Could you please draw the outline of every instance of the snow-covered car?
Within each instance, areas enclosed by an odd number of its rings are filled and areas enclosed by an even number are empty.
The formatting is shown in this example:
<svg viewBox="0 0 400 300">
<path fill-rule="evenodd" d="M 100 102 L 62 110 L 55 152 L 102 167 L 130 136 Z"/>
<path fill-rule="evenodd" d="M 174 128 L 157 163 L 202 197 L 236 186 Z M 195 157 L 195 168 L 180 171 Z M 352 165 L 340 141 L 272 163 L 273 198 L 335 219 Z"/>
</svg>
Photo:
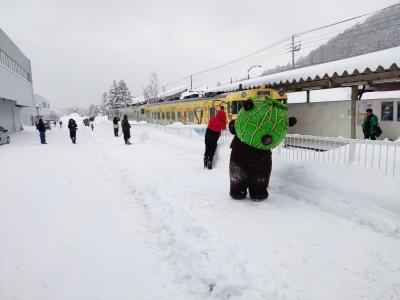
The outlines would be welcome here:
<svg viewBox="0 0 400 300">
<path fill-rule="evenodd" d="M 0 126 L 0 145 L 2 144 L 6 144 L 10 143 L 10 138 L 8 134 L 6 133 L 9 131 L 4 128 Z"/>
</svg>

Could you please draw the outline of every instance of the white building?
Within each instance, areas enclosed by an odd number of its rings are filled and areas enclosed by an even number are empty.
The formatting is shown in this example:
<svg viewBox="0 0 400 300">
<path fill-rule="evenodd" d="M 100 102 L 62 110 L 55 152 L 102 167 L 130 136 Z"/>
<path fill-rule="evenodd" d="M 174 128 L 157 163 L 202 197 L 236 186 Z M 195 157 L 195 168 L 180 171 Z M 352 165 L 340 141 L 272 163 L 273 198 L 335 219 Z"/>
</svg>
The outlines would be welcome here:
<svg viewBox="0 0 400 300">
<path fill-rule="evenodd" d="M 54 110 L 51 109 L 49 100 L 46 98 L 38 94 L 34 94 L 34 103 L 33 107 L 29 107 L 23 108 L 21 112 L 22 120 L 22 121 L 24 125 L 34 125 L 38 116 L 44 119 L 45 120 L 54 120 L 58 119 L 58 113 Z"/>
<path fill-rule="evenodd" d="M 32 81 L 31 62 L 5 33 L 0 28 L 0 126 L 8 129 L 10 133 L 17 131 L 22 130 L 21 109 L 25 107 L 33 107 L 33 90 Z"/>
</svg>

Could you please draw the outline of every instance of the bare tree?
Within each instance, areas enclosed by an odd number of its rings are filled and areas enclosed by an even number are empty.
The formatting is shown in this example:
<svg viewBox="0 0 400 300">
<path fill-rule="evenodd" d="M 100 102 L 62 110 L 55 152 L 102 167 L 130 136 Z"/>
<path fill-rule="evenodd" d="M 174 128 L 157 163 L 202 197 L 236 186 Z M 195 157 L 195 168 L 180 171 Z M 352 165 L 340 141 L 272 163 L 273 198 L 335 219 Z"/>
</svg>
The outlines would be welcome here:
<svg viewBox="0 0 400 300">
<path fill-rule="evenodd" d="M 148 84 L 144 87 L 143 88 L 143 94 L 148 103 L 154 103 L 158 101 L 159 85 L 159 81 L 158 76 L 156 72 L 152 72 L 149 77 L 148 80 Z"/>
</svg>

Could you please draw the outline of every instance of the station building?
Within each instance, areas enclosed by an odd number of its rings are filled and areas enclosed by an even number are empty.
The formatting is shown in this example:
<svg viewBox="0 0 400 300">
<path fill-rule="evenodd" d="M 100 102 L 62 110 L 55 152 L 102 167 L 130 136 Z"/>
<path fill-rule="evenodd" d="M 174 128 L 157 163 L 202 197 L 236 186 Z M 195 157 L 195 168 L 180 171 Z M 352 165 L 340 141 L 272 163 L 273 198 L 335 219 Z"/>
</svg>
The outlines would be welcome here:
<svg viewBox="0 0 400 300">
<path fill-rule="evenodd" d="M 34 103 L 32 79 L 31 62 L 15 44 L 5 33 L 0 27 L 0 126 L 4 127 L 11 133 L 22 130 L 23 126 L 21 111 L 23 107 L 34 107 Z"/>
</svg>

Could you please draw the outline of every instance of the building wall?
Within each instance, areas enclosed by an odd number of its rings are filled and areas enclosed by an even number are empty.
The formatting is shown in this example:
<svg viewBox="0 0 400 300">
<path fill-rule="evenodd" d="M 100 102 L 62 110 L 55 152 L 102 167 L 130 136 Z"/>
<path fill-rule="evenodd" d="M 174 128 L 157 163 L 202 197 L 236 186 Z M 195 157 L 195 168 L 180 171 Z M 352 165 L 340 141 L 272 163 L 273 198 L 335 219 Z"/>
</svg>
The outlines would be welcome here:
<svg viewBox="0 0 400 300">
<path fill-rule="evenodd" d="M 0 28 L 0 124 L 3 124 L 11 132 L 22 130 L 20 113 L 22 107 L 33 107 L 33 91 L 31 69 L 31 64 L 29 59 L 25 56 L 5 33 Z"/>
<path fill-rule="evenodd" d="M 289 104 L 289 115 L 294 116 L 298 119 L 298 123 L 293 127 L 289 129 L 289 133 L 314 135 L 319 136 L 337 137 L 341 136 L 347 138 L 351 138 L 351 115 L 350 113 L 351 101 L 347 100 L 345 101 L 310 103 L 303 103 Z M 364 117 L 364 113 L 367 108 L 372 108 L 379 120 L 379 124 L 382 129 L 383 133 L 379 139 L 384 139 L 397 140 L 400 136 L 400 117 L 398 109 L 398 105 L 400 105 L 400 99 L 376 99 L 374 100 L 367 100 L 357 101 L 357 121 L 356 138 L 362 139 L 363 135 L 361 125 Z M 382 120 L 382 103 L 389 103 L 393 103 L 393 120 L 389 121 Z"/>
<path fill-rule="evenodd" d="M 16 106 L 14 101 L 4 100 L 5 99 L 0 99 L 0 126 L 4 127 L 5 129 L 9 130 L 10 133 L 17 131 L 19 131 L 23 129 L 20 114 L 21 107 Z"/>
<path fill-rule="evenodd" d="M 350 101 L 342 101 L 338 102 L 303 103 L 289 104 L 289 116 L 293 116 L 297 118 L 298 122 L 295 126 L 289 129 L 289 133 L 305 134 L 319 136 L 323 136 L 336 137 L 341 136 L 346 137 L 350 137 L 351 131 L 351 126 Z"/>
<path fill-rule="evenodd" d="M 32 84 L 14 73 L 9 69 L 0 64 L 0 98 L 3 98 L 15 101 L 16 105 L 23 106 L 33 106 L 33 89 Z"/>
</svg>

